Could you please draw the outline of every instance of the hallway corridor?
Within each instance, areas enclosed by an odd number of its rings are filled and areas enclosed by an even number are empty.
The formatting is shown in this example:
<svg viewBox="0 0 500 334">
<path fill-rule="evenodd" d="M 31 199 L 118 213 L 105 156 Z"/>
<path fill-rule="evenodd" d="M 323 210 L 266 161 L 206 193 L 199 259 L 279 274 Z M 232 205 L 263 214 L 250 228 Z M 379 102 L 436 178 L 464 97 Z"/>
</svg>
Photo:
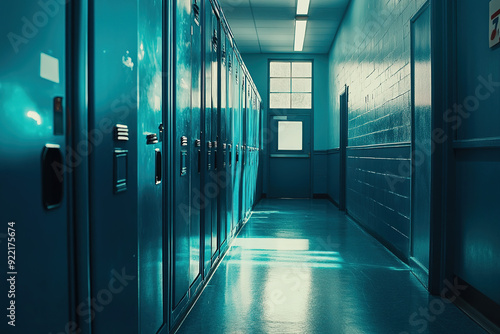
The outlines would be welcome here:
<svg viewBox="0 0 500 334">
<path fill-rule="evenodd" d="M 243 228 L 198 300 L 177 333 L 400 333 L 486 333 L 452 304 L 439 298 L 431 297 L 410 271 L 408 267 L 362 230 L 327 200 L 278 200 L 264 199 L 256 207 L 249 221 Z"/>
</svg>

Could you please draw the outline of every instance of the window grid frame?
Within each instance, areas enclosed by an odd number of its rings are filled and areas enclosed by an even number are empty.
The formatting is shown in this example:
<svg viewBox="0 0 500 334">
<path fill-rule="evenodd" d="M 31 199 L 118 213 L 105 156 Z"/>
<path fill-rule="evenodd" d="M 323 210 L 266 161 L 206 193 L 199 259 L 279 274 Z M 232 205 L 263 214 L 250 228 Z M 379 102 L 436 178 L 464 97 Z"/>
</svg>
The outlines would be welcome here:
<svg viewBox="0 0 500 334">
<path fill-rule="evenodd" d="M 269 92 L 268 90 L 269 98 L 269 109 L 281 109 L 304 110 L 313 110 L 313 81 L 314 71 L 313 60 L 304 59 L 302 60 L 289 60 L 283 59 L 281 60 L 269 60 Z M 288 63 L 290 67 L 290 77 L 276 76 L 272 76 L 271 71 L 271 67 L 273 63 Z M 305 94 L 309 95 L 311 100 L 310 107 L 306 108 L 293 108 L 293 98 L 294 94 Z M 271 107 L 271 97 L 275 94 L 289 94 L 289 107 Z M 311 79 L 310 92 L 293 92 L 293 79 Z M 293 71 L 293 63 L 305 63 L 309 64 L 311 68 L 311 72 L 310 76 L 301 76 L 295 77 Z M 271 87 L 271 83 L 272 79 L 285 79 L 289 81 L 289 92 L 272 91 Z"/>
</svg>

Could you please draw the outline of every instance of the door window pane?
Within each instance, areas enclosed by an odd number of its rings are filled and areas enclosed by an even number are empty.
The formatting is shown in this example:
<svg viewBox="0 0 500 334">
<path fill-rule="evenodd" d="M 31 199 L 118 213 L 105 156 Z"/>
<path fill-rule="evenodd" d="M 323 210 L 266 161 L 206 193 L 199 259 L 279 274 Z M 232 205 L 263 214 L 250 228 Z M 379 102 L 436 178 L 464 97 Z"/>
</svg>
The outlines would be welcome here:
<svg viewBox="0 0 500 334">
<path fill-rule="evenodd" d="M 288 79 L 277 79 L 273 78 L 270 82 L 270 92 L 276 92 L 289 93 L 290 91 L 290 80 Z"/>
<path fill-rule="evenodd" d="M 278 150 L 287 150 L 300 151 L 302 150 L 303 132 L 303 123 L 300 121 L 278 121 Z"/>
<path fill-rule="evenodd" d="M 290 62 L 271 62 L 270 67 L 270 76 L 273 77 L 279 77 L 283 78 L 290 77 L 291 75 L 290 70 L 291 72 Z"/>
<path fill-rule="evenodd" d="M 292 108 L 295 109 L 308 109 L 312 108 L 311 94 L 309 93 L 296 93 L 292 94 Z"/>
<path fill-rule="evenodd" d="M 288 109 L 291 107 L 290 104 L 290 93 L 271 93 L 270 96 L 270 108 L 279 108 Z"/>
<path fill-rule="evenodd" d="M 292 92 L 296 93 L 299 92 L 312 92 L 312 80 L 310 79 L 292 79 Z"/>
<path fill-rule="evenodd" d="M 293 62 L 292 65 L 292 76 L 295 77 L 306 77 L 311 78 L 312 76 L 312 63 L 310 62 Z"/>
</svg>

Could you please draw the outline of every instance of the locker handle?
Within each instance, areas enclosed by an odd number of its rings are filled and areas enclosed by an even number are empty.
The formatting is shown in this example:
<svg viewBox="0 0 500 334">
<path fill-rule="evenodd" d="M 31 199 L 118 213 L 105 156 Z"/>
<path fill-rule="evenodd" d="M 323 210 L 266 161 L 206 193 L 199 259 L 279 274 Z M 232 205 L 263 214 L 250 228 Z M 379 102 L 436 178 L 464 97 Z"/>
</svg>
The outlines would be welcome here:
<svg viewBox="0 0 500 334">
<path fill-rule="evenodd" d="M 194 19 L 196 24 L 199 25 L 200 21 L 200 9 L 195 0 L 194 4 L 192 5 L 193 9 Z"/>
<path fill-rule="evenodd" d="M 198 174 L 202 173 L 201 172 L 201 150 L 198 150 Z"/>
<path fill-rule="evenodd" d="M 217 170 L 218 166 L 217 151 L 216 149 L 214 152 L 214 170 Z"/>
<path fill-rule="evenodd" d="M 180 175 L 183 176 L 187 174 L 187 157 L 188 153 L 186 151 L 182 151 L 181 153 L 180 164 L 181 170 Z"/>
<path fill-rule="evenodd" d="M 155 184 L 159 185 L 162 181 L 162 156 L 160 150 L 159 148 L 155 149 Z"/>
<path fill-rule="evenodd" d="M 45 209 L 50 210 L 54 209 L 60 206 L 62 202 L 63 196 L 64 171 L 63 158 L 59 145 L 50 144 L 46 144 L 42 153 L 42 199 Z"/>
</svg>

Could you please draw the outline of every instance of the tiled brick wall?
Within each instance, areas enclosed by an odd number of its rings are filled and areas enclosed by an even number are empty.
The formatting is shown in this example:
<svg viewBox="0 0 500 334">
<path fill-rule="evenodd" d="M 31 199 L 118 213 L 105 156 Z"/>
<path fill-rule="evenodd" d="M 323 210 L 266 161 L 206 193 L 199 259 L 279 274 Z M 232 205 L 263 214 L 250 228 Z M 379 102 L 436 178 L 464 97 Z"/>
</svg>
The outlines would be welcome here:
<svg viewBox="0 0 500 334">
<path fill-rule="evenodd" d="M 345 85 L 349 86 L 349 146 L 380 144 L 410 141 L 411 136 L 410 51 L 411 47 L 410 32 L 410 20 L 426 1 L 420 0 L 352 0 L 330 53 L 330 108 L 331 112 L 330 127 L 330 148 L 339 147 L 339 96 L 344 90 Z"/>
<path fill-rule="evenodd" d="M 348 119 L 347 199 L 346 204 L 348 213 L 379 238 L 402 258 L 408 258 L 410 226 L 410 191 L 411 180 L 408 168 L 410 163 L 411 119 L 411 20 L 425 2 L 424 0 L 352 0 L 343 22 L 330 52 L 330 135 L 329 148 L 339 147 L 339 96 L 344 92 L 346 84 L 349 88 Z M 377 145 L 361 149 L 355 147 Z M 401 145 L 390 145 L 395 143 L 405 143 Z"/>
<path fill-rule="evenodd" d="M 347 149 L 347 161 L 346 204 L 348 213 L 374 234 L 388 244 L 391 249 L 403 258 L 408 258 L 410 229 L 410 188 L 411 180 L 408 171 L 410 164 L 410 147 L 408 144 L 389 147 L 382 146 L 373 148 Z"/>
</svg>

